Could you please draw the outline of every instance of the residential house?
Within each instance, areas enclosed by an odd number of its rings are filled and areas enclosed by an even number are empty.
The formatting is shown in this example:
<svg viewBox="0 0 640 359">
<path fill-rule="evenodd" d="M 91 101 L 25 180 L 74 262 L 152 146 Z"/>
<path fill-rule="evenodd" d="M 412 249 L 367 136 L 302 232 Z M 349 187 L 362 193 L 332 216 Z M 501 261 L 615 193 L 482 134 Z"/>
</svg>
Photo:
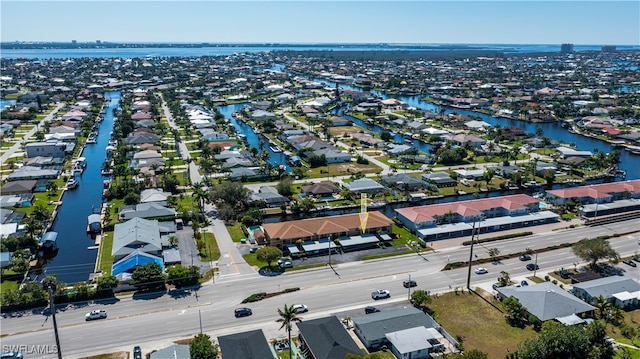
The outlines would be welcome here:
<svg viewBox="0 0 640 359">
<path fill-rule="evenodd" d="M 288 204 L 290 200 L 286 197 L 279 194 L 276 188 L 268 186 L 262 186 L 259 190 L 259 192 L 252 192 L 249 197 L 249 204 L 257 204 L 263 202 L 270 208 L 275 208 L 283 206 Z"/>
<path fill-rule="evenodd" d="M 9 174 L 6 179 L 8 181 L 26 180 L 33 179 L 56 179 L 60 175 L 61 171 L 60 169 L 48 169 L 32 166 L 23 166 Z"/>
<path fill-rule="evenodd" d="M 149 220 L 139 217 L 135 217 L 123 223 L 117 223 L 114 227 L 112 254 L 114 257 L 114 263 L 115 263 L 137 250 L 157 257 L 161 256 L 163 246 L 169 246 L 168 242 L 161 238 L 159 224 L 157 220 Z"/>
<path fill-rule="evenodd" d="M 26 153 L 26 157 L 30 158 L 38 156 L 48 157 L 63 158 L 68 154 L 72 152 L 75 147 L 74 144 L 57 141 L 48 141 L 46 142 L 41 142 L 27 143 L 25 146 Z"/>
<path fill-rule="evenodd" d="M 145 189 L 141 191 L 140 196 L 140 203 L 151 203 L 151 202 L 160 204 L 162 206 L 166 206 L 167 200 L 171 195 L 171 192 L 165 192 L 159 188 L 148 188 L 150 189 Z"/>
<path fill-rule="evenodd" d="M 565 158 L 570 157 L 590 157 L 594 154 L 590 151 L 584 151 L 578 150 L 571 148 L 570 148 L 562 146 L 556 148 L 556 151 L 558 151 L 561 157 Z"/>
<path fill-rule="evenodd" d="M 129 220 L 136 217 L 143 218 L 173 218 L 177 215 L 175 209 L 162 206 L 161 204 L 154 202 L 149 202 L 145 203 L 141 203 L 136 205 L 126 205 L 118 208 L 118 216 L 119 220 Z"/>
<path fill-rule="evenodd" d="M 350 124 L 350 121 L 344 118 L 337 116 L 332 116 L 327 119 L 328 125 L 329 126 L 331 127 L 346 126 Z"/>
<path fill-rule="evenodd" d="M 427 185 L 424 182 L 417 178 L 409 175 L 405 173 L 400 174 L 381 177 L 380 181 L 384 184 L 389 187 L 393 187 L 399 190 L 404 191 L 415 191 L 423 188 Z"/>
<path fill-rule="evenodd" d="M 324 156 L 327 164 L 351 162 L 352 158 L 351 154 L 331 148 L 322 148 L 311 152 L 312 155 L 319 156 Z"/>
<path fill-rule="evenodd" d="M 447 142 L 460 146 L 464 146 L 467 145 L 473 148 L 473 147 L 478 148 L 487 142 L 486 140 L 478 136 L 471 134 L 457 134 L 446 138 Z"/>
<path fill-rule="evenodd" d="M 386 189 L 387 188 L 372 179 L 366 177 L 350 182 L 344 183 L 344 186 L 352 192 L 356 194 L 365 193 L 369 194 L 373 194 L 378 193 Z"/>
<path fill-rule="evenodd" d="M 354 325 L 354 333 L 368 350 L 378 350 L 385 345 L 389 346 L 395 341 L 396 345 L 395 352 L 403 354 L 398 358 L 429 358 L 426 354 L 440 351 L 444 344 L 441 340 L 444 336 L 438 331 L 442 329 L 435 320 L 427 314 L 413 307 L 396 308 L 352 318 Z M 404 356 L 408 352 L 413 352 L 412 356 Z M 415 331 L 403 332 L 414 328 Z M 406 334 L 403 341 L 401 334 Z"/>
<path fill-rule="evenodd" d="M 433 184 L 439 187 L 452 187 L 457 185 L 457 181 L 452 178 L 447 172 L 441 171 L 436 172 L 428 173 L 421 175 L 423 180 Z"/>
<path fill-rule="evenodd" d="M 21 194 L 34 192 L 36 186 L 37 180 L 20 180 L 18 181 L 8 182 L 0 188 L 0 192 L 3 195 Z"/>
<path fill-rule="evenodd" d="M 277 116 L 273 113 L 267 111 L 261 110 L 255 110 L 250 115 L 253 120 L 258 121 L 263 121 L 269 119 L 275 119 Z"/>
<path fill-rule="evenodd" d="M 339 187 L 332 183 L 327 181 L 316 183 L 309 185 L 305 185 L 301 186 L 301 191 L 305 194 L 311 196 L 322 196 L 320 197 L 332 196 L 340 191 Z"/>
<path fill-rule="evenodd" d="M 267 359 L 276 358 L 270 347 L 262 330 L 260 328 L 255 330 L 247 331 L 218 337 L 218 341 L 223 359 Z"/>
<path fill-rule="evenodd" d="M 544 282 L 522 287 L 511 286 L 499 287 L 496 290 L 501 299 L 512 297 L 516 298 L 529 313 L 535 316 L 541 321 L 556 320 L 563 322 L 569 321 L 572 323 L 578 322 L 575 317 L 572 319 L 566 317 L 581 315 L 588 317 L 595 308 L 591 305 L 579 299 L 572 295 L 564 289 L 550 282 Z"/>
<path fill-rule="evenodd" d="M 149 144 L 153 144 L 161 140 L 160 136 L 156 135 L 157 134 L 142 131 L 138 131 L 129 134 L 125 139 L 124 142 L 127 145 L 138 145 L 147 143 Z"/>
<path fill-rule="evenodd" d="M 175 344 L 165 348 L 161 349 L 153 352 L 149 354 L 151 359 L 191 359 L 190 352 L 190 346 L 185 344 Z"/>
<path fill-rule="evenodd" d="M 599 297 L 603 297 L 609 302 L 627 308 L 636 308 L 640 303 L 640 283 L 634 279 L 623 276 L 611 276 L 579 283 L 573 284 L 573 294 L 577 297 L 588 303 L 595 303 Z"/>
<path fill-rule="evenodd" d="M 362 352 L 341 323 L 336 316 L 330 316 L 311 320 L 307 320 L 296 323 L 300 332 L 299 339 L 301 343 L 300 346 L 305 359 L 329 359 L 344 358 L 349 354 L 361 355 Z"/>
<path fill-rule="evenodd" d="M 248 168 L 250 167 L 239 167 L 237 168 L 232 168 L 231 174 L 229 176 L 231 180 L 239 180 L 243 181 L 251 179 L 256 179 L 263 176 L 260 172 L 260 168 L 258 167 Z"/>
</svg>

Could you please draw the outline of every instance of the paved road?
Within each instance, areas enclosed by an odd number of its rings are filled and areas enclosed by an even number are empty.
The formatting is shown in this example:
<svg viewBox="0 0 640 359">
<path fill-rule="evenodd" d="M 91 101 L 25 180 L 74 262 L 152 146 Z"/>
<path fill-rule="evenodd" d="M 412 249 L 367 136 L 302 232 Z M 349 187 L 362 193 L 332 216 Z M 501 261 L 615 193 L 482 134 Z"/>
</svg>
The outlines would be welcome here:
<svg viewBox="0 0 640 359">
<path fill-rule="evenodd" d="M 407 305 L 408 290 L 400 283 L 410 275 L 418 284 L 418 288 L 437 293 L 466 285 L 467 268 L 441 272 L 445 264 L 454 258 L 468 258 L 470 248 L 459 246 L 422 255 L 414 254 L 371 261 L 345 263 L 334 266 L 335 272 L 327 267 L 291 272 L 271 277 L 228 274 L 221 275 L 214 284 L 207 282 L 195 295 L 195 291 L 177 291 L 163 295 L 127 296 L 106 304 L 99 303 L 80 308 L 71 308 L 59 314 L 60 335 L 65 358 L 76 358 L 94 353 L 129 350 L 135 345 L 141 345 L 145 352 L 170 344 L 172 340 L 190 337 L 199 332 L 201 317 L 203 331 L 213 337 L 253 329 L 262 329 L 268 339 L 287 335 L 278 329 L 276 309 L 286 304 L 302 303 L 309 306 L 310 312 L 303 315 L 304 320 L 329 315 L 343 317 L 360 315 L 364 306 L 374 304 L 378 306 Z M 3 345 L 38 344 L 54 345 L 51 321 L 42 315 L 28 315 L 18 318 L 1 318 Z M 631 228 L 639 230 L 633 220 L 604 226 L 549 232 L 514 240 L 502 241 L 501 248 L 518 253 L 534 243 L 541 248 L 564 238 L 564 242 L 578 240 L 584 236 L 591 237 L 597 233 L 623 233 Z M 485 275 L 471 275 L 471 282 L 474 287 L 490 288 L 501 270 L 509 271 L 511 277 L 518 280 L 532 274 L 524 268 L 524 263 L 515 258 L 494 265 L 488 264 L 489 273 Z M 584 264 L 566 249 L 541 253 L 538 257 L 539 277 L 550 271 Z M 254 316 L 239 319 L 233 318 L 233 308 L 241 305 L 242 299 L 255 292 L 274 292 L 299 286 L 300 290 L 246 305 L 254 310 Z M 638 253 L 640 232 L 610 239 L 612 247 L 624 257 Z M 107 309 L 109 316 L 107 320 L 84 322 L 84 315 L 89 309 Z M 392 295 L 389 300 L 373 301 L 368 293 L 377 289 L 389 289 Z M 620 264 L 626 275 L 640 279 L 640 269 Z M 55 358 L 54 354 L 38 356 L 44 358 Z"/>
<path fill-rule="evenodd" d="M 9 148 L 0 157 L 0 163 L 3 163 L 14 155 L 14 153 L 20 150 L 23 142 L 28 140 L 37 132 L 38 128 L 44 126 L 44 123 L 52 120 L 55 115 L 60 109 L 66 105 L 66 103 L 58 103 L 54 109 L 44 118 L 40 122 L 38 126 L 35 126 L 31 129 L 23 136 L 22 141 L 19 141 Z"/>
</svg>

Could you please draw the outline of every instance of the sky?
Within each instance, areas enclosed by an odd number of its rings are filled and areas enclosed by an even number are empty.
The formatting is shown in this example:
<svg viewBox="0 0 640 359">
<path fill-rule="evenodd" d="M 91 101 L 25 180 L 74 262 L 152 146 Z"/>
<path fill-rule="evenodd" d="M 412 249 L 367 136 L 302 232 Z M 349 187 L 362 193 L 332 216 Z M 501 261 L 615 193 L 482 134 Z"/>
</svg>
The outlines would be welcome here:
<svg viewBox="0 0 640 359">
<path fill-rule="evenodd" d="M 561 1 L 549 0 L 527 1 L 482 1 L 478 0 L 464 1 L 453 0 L 443 1 L 420 0 L 408 1 L 337 1 L 315 0 L 283 1 L 219 1 L 205 0 L 195 1 L 155 0 L 125 1 L 121 0 L 103 1 L 1 0 L 0 5 L 0 40 L 4 42 L 20 41 L 41 42 L 93 42 L 97 40 L 110 42 L 201 43 L 415 43 L 423 44 L 442 43 L 477 44 L 556 44 L 565 43 L 601 45 L 640 45 L 640 0 L 614 1 Z"/>
</svg>

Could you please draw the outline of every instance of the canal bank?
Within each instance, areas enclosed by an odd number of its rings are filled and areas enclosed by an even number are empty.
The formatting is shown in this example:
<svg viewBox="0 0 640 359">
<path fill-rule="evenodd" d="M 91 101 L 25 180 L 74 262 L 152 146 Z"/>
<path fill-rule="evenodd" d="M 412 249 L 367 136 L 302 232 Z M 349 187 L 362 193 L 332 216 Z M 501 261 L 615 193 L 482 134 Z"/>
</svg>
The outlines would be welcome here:
<svg viewBox="0 0 640 359">
<path fill-rule="evenodd" d="M 51 230 L 58 233 L 57 240 L 58 254 L 46 264 L 45 274 L 55 274 L 57 279 L 70 284 L 81 281 L 87 281 L 94 270 L 97 253 L 96 249 L 87 249 L 95 245 L 94 240 L 86 230 L 87 226 L 87 218 L 95 210 L 99 210 L 103 204 L 102 194 L 104 178 L 101 174 L 101 167 L 106 158 L 106 150 L 114 122 L 113 109 L 119 107 L 120 92 L 105 92 L 105 111 L 103 119 L 98 128 L 98 134 L 95 144 L 86 144 L 81 155 L 86 159 L 87 166 L 81 174 L 76 174 L 79 184 L 78 188 L 66 190 L 61 198 L 62 204 L 59 209 Z"/>
</svg>

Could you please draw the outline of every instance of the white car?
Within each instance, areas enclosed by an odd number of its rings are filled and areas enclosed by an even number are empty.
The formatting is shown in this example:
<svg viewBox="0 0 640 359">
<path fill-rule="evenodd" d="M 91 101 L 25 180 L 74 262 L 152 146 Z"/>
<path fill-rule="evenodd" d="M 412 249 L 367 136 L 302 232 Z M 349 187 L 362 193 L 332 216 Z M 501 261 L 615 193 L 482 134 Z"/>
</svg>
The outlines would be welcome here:
<svg viewBox="0 0 640 359">
<path fill-rule="evenodd" d="M 93 310 L 85 315 L 85 320 L 88 321 L 96 319 L 103 319 L 107 318 L 107 312 L 104 310 Z"/>
<path fill-rule="evenodd" d="M 479 267 L 475 269 L 475 273 L 478 274 L 484 274 L 488 273 L 488 270 L 487 269 L 482 267 Z"/>
<path fill-rule="evenodd" d="M 390 297 L 390 293 L 388 290 L 380 289 L 379 290 L 372 292 L 371 295 L 372 299 L 376 300 L 379 299 L 388 298 Z"/>
<path fill-rule="evenodd" d="M 307 305 L 301 304 L 295 304 L 297 305 L 293 305 L 293 309 L 295 312 L 296 313 L 303 313 L 308 311 L 308 309 Z"/>
</svg>

